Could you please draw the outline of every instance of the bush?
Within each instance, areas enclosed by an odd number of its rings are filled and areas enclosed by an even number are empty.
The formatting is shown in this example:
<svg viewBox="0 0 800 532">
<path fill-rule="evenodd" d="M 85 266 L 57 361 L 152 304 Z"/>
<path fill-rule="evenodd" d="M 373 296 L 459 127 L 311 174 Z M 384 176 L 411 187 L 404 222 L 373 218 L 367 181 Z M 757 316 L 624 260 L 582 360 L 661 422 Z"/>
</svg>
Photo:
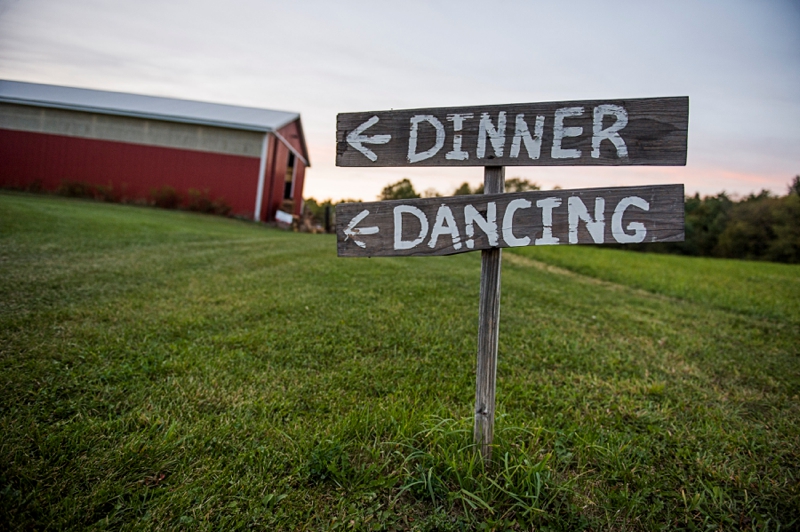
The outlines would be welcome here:
<svg viewBox="0 0 800 532">
<path fill-rule="evenodd" d="M 150 191 L 149 199 L 141 198 L 124 198 L 125 184 L 118 190 L 111 184 L 106 186 L 93 184 L 83 181 L 63 180 L 54 192 L 58 195 L 72 198 L 93 199 L 99 201 L 115 203 L 131 203 L 139 205 L 154 205 L 160 208 L 171 209 L 179 209 L 183 208 L 190 211 L 226 216 L 230 215 L 232 207 L 226 203 L 224 199 L 211 199 L 207 190 L 201 191 L 194 189 L 189 189 L 186 199 L 173 187 L 166 185 Z M 21 190 L 37 193 L 43 191 L 41 181 L 36 181 Z"/>
<path fill-rule="evenodd" d="M 182 199 L 175 189 L 170 186 L 166 185 L 156 189 L 151 190 L 151 197 L 155 206 L 167 209 L 176 209 L 182 204 Z"/>
<path fill-rule="evenodd" d="M 109 184 L 108 186 L 99 185 L 95 185 L 94 190 L 94 199 L 101 201 L 115 203 L 119 203 L 122 201 L 121 194 L 114 189 L 113 185 Z"/>
<path fill-rule="evenodd" d="M 222 199 L 213 200 L 210 198 L 207 190 L 202 192 L 195 189 L 189 189 L 187 200 L 187 208 L 189 211 L 226 216 L 231 212 L 231 207 Z"/>
<path fill-rule="evenodd" d="M 80 181 L 73 181 L 63 180 L 56 190 L 56 194 L 67 197 L 76 198 L 89 198 L 94 199 L 95 195 L 95 186 L 88 183 Z"/>
<path fill-rule="evenodd" d="M 107 186 L 93 184 L 81 181 L 75 181 L 63 180 L 56 190 L 56 194 L 67 197 L 77 198 L 92 199 L 108 202 L 121 202 L 121 196 L 114 188 L 111 184 Z M 36 182 L 28 188 L 29 192 L 41 192 L 41 182 Z"/>
</svg>

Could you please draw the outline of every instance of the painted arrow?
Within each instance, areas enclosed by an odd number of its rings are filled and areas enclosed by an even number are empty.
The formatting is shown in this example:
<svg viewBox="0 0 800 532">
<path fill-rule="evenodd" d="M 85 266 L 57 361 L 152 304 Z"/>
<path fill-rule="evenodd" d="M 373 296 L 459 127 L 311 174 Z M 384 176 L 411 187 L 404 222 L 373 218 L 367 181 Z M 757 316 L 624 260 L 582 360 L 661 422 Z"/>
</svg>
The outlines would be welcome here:
<svg viewBox="0 0 800 532">
<path fill-rule="evenodd" d="M 382 135 L 374 135 L 370 136 L 362 135 L 366 130 L 376 124 L 379 120 L 378 116 L 373 116 L 367 121 L 363 123 L 349 133 L 346 138 L 347 142 L 354 148 L 360 152 L 373 162 L 377 161 L 377 155 L 371 150 L 362 144 L 387 144 L 391 139 L 391 135 L 386 134 Z"/>
<path fill-rule="evenodd" d="M 353 218 L 344 230 L 345 235 L 345 240 L 352 237 L 354 243 L 362 248 L 366 247 L 365 243 L 356 239 L 355 236 L 362 235 L 369 235 L 379 233 L 379 227 L 376 226 L 360 228 L 354 227 L 369 215 L 369 210 L 365 209 Z"/>
</svg>

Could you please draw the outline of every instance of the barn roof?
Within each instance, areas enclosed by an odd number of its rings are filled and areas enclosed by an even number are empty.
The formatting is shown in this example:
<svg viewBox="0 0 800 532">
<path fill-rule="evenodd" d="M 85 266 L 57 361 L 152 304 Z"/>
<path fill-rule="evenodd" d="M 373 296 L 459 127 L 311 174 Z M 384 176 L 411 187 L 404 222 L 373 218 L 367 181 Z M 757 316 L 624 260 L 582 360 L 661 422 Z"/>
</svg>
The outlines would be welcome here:
<svg viewBox="0 0 800 532">
<path fill-rule="evenodd" d="M 0 102 L 73 110 L 104 114 L 118 115 L 263 132 L 272 132 L 300 118 L 298 113 L 152 96 L 51 85 L 0 80 Z"/>
</svg>

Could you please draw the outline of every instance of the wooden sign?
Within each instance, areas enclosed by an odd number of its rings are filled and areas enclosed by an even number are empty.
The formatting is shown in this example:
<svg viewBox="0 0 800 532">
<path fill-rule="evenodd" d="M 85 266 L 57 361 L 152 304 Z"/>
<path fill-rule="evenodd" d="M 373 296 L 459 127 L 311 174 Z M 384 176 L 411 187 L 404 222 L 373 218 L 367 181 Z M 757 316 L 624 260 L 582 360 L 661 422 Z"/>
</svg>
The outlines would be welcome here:
<svg viewBox="0 0 800 532">
<path fill-rule="evenodd" d="M 337 115 L 337 166 L 354 167 L 425 166 L 652 165 L 681 166 L 686 164 L 689 97 L 577 101 L 348 113 Z"/>
<path fill-rule="evenodd" d="M 684 237 L 684 185 L 670 185 L 528 192 L 504 194 L 504 166 L 571 165 L 647 165 L 680 166 L 686 164 L 689 97 L 559 102 L 372 112 L 344 113 L 337 116 L 337 166 L 353 167 L 420 166 L 484 166 L 484 195 L 342 204 L 335 206 L 338 255 L 344 257 L 445 255 L 482 250 L 474 438 L 485 461 L 491 461 L 494 421 L 500 297 L 501 248 L 536 245 L 633 243 L 682 241 Z"/>
<path fill-rule="evenodd" d="M 452 197 L 342 204 L 336 205 L 336 227 L 339 257 L 422 256 L 444 255 L 496 248 L 539 245 L 644 243 L 682 241 L 684 237 L 684 185 L 603 188 L 457 196 Z"/>
</svg>

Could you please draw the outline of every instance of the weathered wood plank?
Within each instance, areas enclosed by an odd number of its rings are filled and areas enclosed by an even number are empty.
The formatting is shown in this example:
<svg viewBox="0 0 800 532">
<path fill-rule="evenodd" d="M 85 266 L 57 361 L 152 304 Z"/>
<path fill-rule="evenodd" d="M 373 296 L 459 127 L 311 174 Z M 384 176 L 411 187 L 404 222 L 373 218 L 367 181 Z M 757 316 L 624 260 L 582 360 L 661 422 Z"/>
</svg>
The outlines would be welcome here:
<svg viewBox="0 0 800 532">
<path fill-rule="evenodd" d="M 502 250 L 498 248 L 482 250 L 479 314 L 479 325 L 476 380 L 476 397 L 474 427 L 474 439 L 485 461 L 491 461 L 495 412 L 496 372 L 498 348 L 501 283 L 501 270 Z M 486 194 L 501 194 L 504 190 L 504 167 L 485 167 L 484 188 Z"/>
<path fill-rule="evenodd" d="M 687 96 L 659 98 L 577 101 L 346 113 L 337 115 L 337 165 L 350 167 L 419 166 L 654 165 L 686 165 L 689 100 Z"/>
<path fill-rule="evenodd" d="M 446 255 L 484 249 L 538 245 L 639 243 L 683 241 L 684 235 L 684 185 L 656 185 L 651 186 L 602 188 L 477 195 L 361 203 L 340 204 L 336 206 L 336 223 L 338 255 L 345 257 Z"/>
</svg>

